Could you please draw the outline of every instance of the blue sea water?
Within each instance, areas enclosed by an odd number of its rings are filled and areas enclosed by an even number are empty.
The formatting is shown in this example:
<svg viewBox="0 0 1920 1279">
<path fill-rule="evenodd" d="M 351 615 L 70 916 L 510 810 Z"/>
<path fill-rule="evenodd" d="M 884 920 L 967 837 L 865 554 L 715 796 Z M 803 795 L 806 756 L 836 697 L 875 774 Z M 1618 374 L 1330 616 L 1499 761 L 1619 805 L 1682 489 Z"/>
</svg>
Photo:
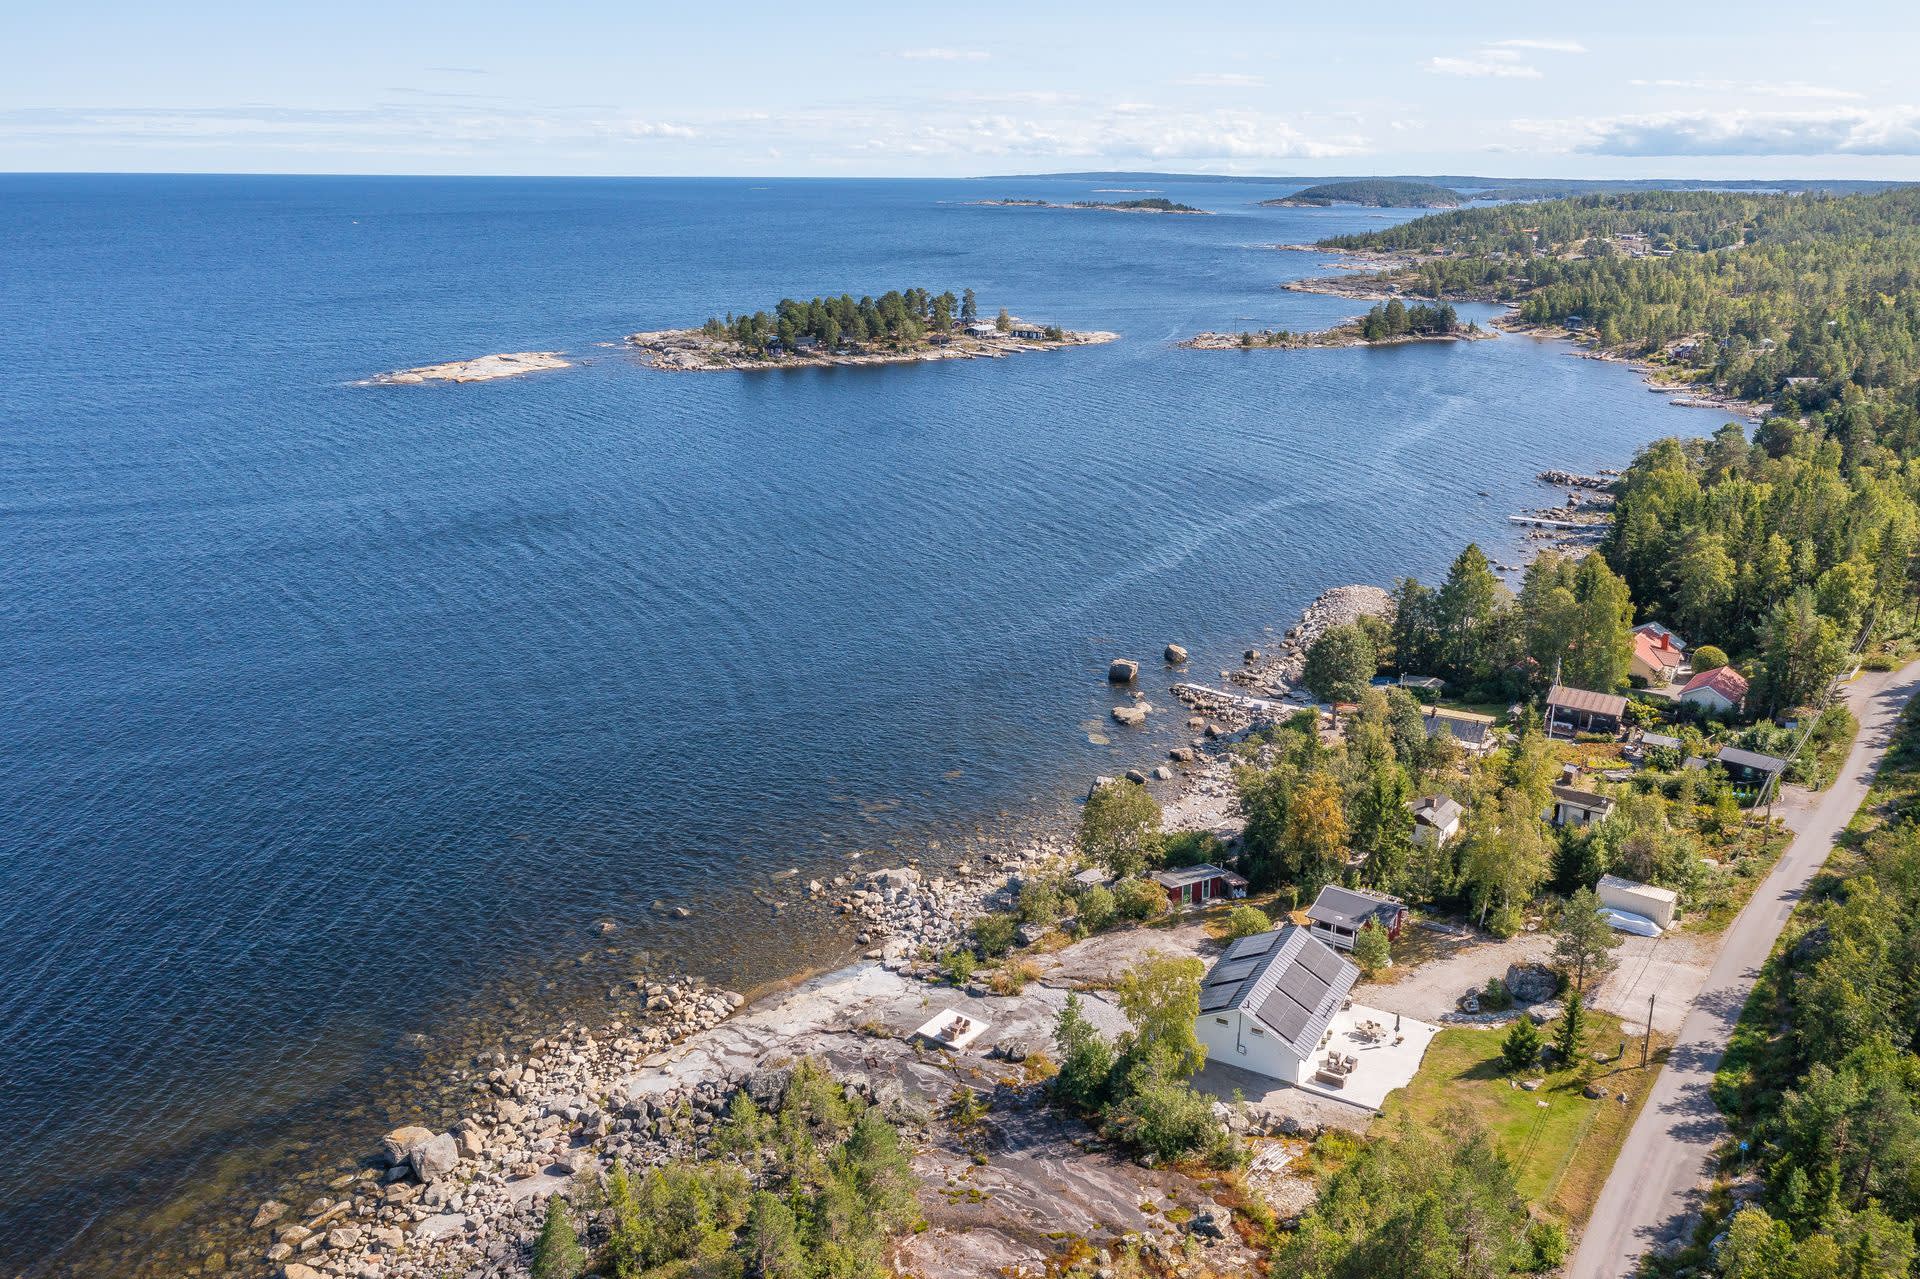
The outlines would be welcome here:
<svg viewBox="0 0 1920 1279">
<path fill-rule="evenodd" d="M 106 1257 L 190 1255 L 205 1196 L 250 1190 L 250 1149 L 313 1162 L 388 1126 L 381 1089 L 429 1064 L 410 1034 L 461 1044 L 563 992 L 579 957 L 615 940 L 738 987 L 846 956 L 855 943 L 833 923 L 757 901 L 771 871 L 833 869 L 858 848 L 914 851 L 1013 815 L 1062 810 L 1092 776 L 1153 758 L 1166 744 L 1150 732 L 1088 741 L 1111 703 L 1105 661 L 1184 642 L 1199 673 L 1220 668 L 1330 584 L 1438 574 L 1468 538 L 1518 559 L 1507 513 L 1551 499 L 1534 472 L 1620 465 L 1645 441 L 1718 423 L 1647 394 L 1630 372 L 1530 340 L 1300 352 L 1188 352 L 1172 344 L 1200 328 L 1321 327 L 1363 305 L 1278 289 L 1325 260 L 1264 247 L 1387 224 L 1380 211 L 1260 209 L 1276 187 L 1173 184 L 1163 193 L 1217 212 L 1206 218 L 975 207 L 987 197 L 1089 198 L 1086 183 L 625 181 L 0 176 L 0 1271 L 92 1270 Z M 661 374 L 603 342 L 797 294 L 976 288 L 985 309 L 1123 335 L 1111 345 L 992 361 L 753 374 Z M 533 348 L 566 350 L 576 368 L 481 386 L 355 386 L 379 370 Z M 691 920 L 662 919 L 655 900 L 691 905 Z"/>
</svg>

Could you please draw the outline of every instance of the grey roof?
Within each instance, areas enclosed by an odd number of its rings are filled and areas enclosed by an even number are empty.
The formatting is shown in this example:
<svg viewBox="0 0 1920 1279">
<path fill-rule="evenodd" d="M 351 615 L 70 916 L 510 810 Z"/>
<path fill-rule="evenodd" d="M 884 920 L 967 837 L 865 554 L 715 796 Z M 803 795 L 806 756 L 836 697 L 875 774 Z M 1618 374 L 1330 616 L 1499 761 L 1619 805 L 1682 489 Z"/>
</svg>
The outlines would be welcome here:
<svg viewBox="0 0 1920 1279">
<path fill-rule="evenodd" d="M 1243 883 L 1247 882 L 1235 873 L 1210 864 L 1202 864 L 1194 866 L 1158 871 L 1153 874 L 1155 881 L 1168 888 L 1182 887 L 1223 877 L 1230 884 L 1236 882 Z"/>
<path fill-rule="evenodd" d="M 1611 808 L 1614 802 L 1609 796 L 1564 785 L 1555 785 L 1550 789 L 1557 800 L 1579 807 L 1592 809 Z"/>
<path fill-rule="evenodd" d="M 1463 814 L 1463 808 L 1456 800 L 1444 795 L 1429 795 L 1413 801 L 1411 807 L 1416 821 L 1424 821 L 1436 827 L 1444 827 L 1458 820 Z"/>
<path fill-rule="evenodd" d="M 1253 935 L 1233 943 L 1206 976 L 1201 989 L 1202 1014 L 1242 1010 L 1280 1038 L 1302 1059 L 1310 1059 L 1333 1016 L 1340 1010 L 1358 975 L 1358 969 L 1301 927 L 1289 924 L 1278 930 Z"/>
<path fill-rule="evenodd" d="M 1650 732 L 1642 733 L 1640 740 L 1642 746 L 1660 747 L 1678 749 L 1682 744 L 1679 738 L 1668 735 Z"/>
<path fill-rule="evenodd" d="M 1781 773 L 1787 766 L 1786 760 L 1770 755 L 1728 746 L 1719 751 L 1718 758 L 1721 763 L 1768 773 Z"/>
<path fill-rule="evenodd" d="M 1459 718 L 1443 715 L 1428 714 L 1423 716 L 1427 737 L 1431 738 L 1443 733 L 1449 735 L 1466 747 L 1478 747 L 1487 741 L 1491 732 L 1491 725 L 1479 720 Z"/>
<path fill-rule="evenodd" d="M 1377 919 L 1383 927 L 1391 925 L 1393 918 L 1405 907 L 1400 899 L 1368 890 L 1328 885 L 1323 887 L 1307 914 L 1310 920 L 1358 931 L 1369 919 Z"/>
<path fill-rule="evenodd" d="M 1553 685 L 1547 696 L 1546 703 L 1550 708 L 1561 708 L 1583 713 L 1600 715 L 1618 718 L 1624 715 L 1627 699 L 1623 696 L 1557 685 Z"/>
</svg>

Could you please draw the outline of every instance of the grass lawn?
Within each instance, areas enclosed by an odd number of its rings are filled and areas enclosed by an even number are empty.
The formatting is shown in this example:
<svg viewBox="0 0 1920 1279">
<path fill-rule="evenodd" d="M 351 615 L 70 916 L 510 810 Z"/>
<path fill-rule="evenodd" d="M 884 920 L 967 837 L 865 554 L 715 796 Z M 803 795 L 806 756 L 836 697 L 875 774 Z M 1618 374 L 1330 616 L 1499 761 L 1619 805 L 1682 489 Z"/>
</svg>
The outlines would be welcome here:
<svg viewBox="0 0 1920 1279">
<path fill-rule="evenodd" d="M 1577 1227 L 1585 1222 L 1665 1055 L 1665 1046 L 1656 1041 L 1649 1070 L 1639 1069 L 1639 1042 L 1630 1043 L 1621 1065 L 1595 1065 L 1593 1078 L 1610 1091 L 1607 1099 L 1589 1100 L 1582 1095 L 1583 1082 L 1575 1071 L 1555 1071 L 1531 1076 L 1547 1081 L 1535 1093 L 1520 1089 L 1502 1069 L 1499 1049 L 1506 1029 L 1446 1028 L 1434 1039 L 1413 1082 L 1387 1099 L 1381 1124 L 1392 1124 L 1405 1114 L 1416 1126 L 1429 1127 L 1449 1111 L 1462 1107 L 1495 1138 L 1513 1167 L 1521 1195 Z M 1589 1050 L 1612 1053 L 1620 1042 L 1619 1019 L 1590 1012 Z M 1612 1097 L 1623 1091 L 1629 1098 L 1623 1105 Z M 1550 1041 L 1552 1024 L 1541 1030 Z"/>
</svg>

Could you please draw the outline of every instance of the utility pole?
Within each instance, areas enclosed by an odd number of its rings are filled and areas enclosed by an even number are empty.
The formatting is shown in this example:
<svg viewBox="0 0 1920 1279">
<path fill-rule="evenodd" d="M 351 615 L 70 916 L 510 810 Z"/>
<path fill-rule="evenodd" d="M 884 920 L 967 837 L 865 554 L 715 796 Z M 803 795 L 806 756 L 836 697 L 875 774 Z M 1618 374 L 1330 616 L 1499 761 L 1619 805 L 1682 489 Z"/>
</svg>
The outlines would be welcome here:
<svg viewBox="0 0 1920 1279">
<path fill-rule="evenodd" d="M 1654 1012 L 1654 1004 L 1657 992 L 1649 994 L 1649 1008 L 1647 1020 L 1645 1037 L 1643 1041 L 1643 1050 L 1641 1066 L 1644 1070 L 1648 1065 L 1650 1054 L 1650 1043 Z"/>
</svg>

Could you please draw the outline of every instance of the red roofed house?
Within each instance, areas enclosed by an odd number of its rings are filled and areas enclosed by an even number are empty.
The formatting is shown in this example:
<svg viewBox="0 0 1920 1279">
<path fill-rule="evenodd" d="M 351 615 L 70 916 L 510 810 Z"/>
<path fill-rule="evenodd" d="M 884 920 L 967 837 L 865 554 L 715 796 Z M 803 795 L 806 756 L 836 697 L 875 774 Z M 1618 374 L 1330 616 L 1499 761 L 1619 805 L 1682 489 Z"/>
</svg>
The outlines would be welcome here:
<svg viewBox="0 0 1920 1279">
<path fill-rule="evenodd" d="M 1730 666 L 1695 674 L 1684 687 L 1679 696 L 1679 700 L 1700 707 L 1710 713 L 1723 715 L 1735 713 L 1741 709 L 1749 687 L 1747 679 Z"/>
<path fill-rule="evenodd" d="M 1650 686 L 1663 687 L 1673 682 L 1684 662 L 1684 651 L 1669 632 L 1652 626 L 1634 631 L 1634 649 L 1629 666 L 1630 675 L 1642 679 Z"/>
</svg>

